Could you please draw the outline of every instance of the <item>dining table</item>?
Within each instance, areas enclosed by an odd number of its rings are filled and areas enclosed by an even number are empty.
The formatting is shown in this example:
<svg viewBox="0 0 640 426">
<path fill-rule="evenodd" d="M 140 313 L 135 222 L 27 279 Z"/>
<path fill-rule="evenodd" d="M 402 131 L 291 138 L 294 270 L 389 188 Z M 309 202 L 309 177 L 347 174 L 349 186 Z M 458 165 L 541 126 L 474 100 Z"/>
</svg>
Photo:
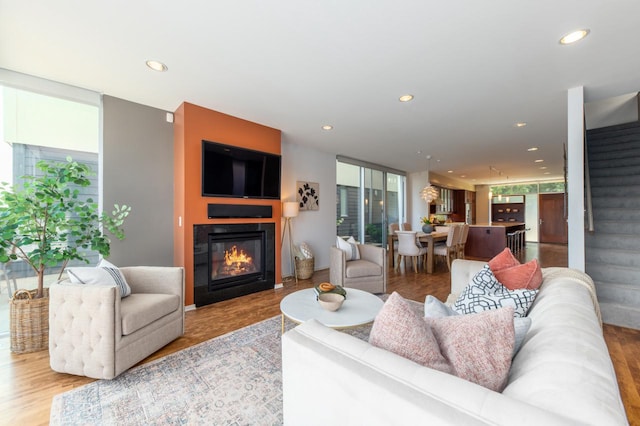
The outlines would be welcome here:
<svg viewBox="0 0 640 426">
<path fill-rule="evenodd" d="M 418 232 L 416 234 L 417 241 L 424 246 L 426 245 L 427 249 L 426 272 L 430 274 L 433 273 L 434 267 L 434 246 L 436 242 L 442 241 L 446 241 L 448 235 L 448 231 L 443 231 L 437 232 L 435 231 L 430 233 Z M 395 266 L 394 242 L 398 240 L 397 234 L 393 233 L 388 235 L 388 261 L 387 263 L 391 268 Z"/>
</svg>

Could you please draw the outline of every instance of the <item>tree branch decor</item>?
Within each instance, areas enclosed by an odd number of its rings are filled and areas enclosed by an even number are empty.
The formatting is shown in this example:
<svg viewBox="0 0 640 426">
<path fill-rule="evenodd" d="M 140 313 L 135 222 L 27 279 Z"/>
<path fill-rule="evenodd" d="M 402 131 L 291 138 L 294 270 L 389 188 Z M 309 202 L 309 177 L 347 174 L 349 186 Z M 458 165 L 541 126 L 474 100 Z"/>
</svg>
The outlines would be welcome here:
<svg viewBox="0 0 640 426">
<path fill-rule="evenodd" d="M 90 186 L 89 176 L 93 174 L 88 166 L 77 162 L 68 157 L 66 162 L 53 162 L 39 161 L 35 166 L 43 172 L 42 176 L 23 176 L 24 182 L 20 185 L 10 186 L 6 183 L 0 184 L 0 262 L 4 263 L 20 259 L 30 266 L 38 278 L 37 298 L 43 296 L 44 272 L 47 267 L 54 267 L 62 262 L 60 277 L 70 259 L 89 263 L 86 253 L 79 249 L 90 249 L 108 257 L 110 251 L 110 238 L 103 233 L 103 228 L 120 240 L 124 238 L 123 224 L 132 207 L 116 204 L 110 214 L 98 212 L 98 204 L 91 199 L 84 201 L 79 199 L 80 192 L 78 188 Z"/>
</svg>

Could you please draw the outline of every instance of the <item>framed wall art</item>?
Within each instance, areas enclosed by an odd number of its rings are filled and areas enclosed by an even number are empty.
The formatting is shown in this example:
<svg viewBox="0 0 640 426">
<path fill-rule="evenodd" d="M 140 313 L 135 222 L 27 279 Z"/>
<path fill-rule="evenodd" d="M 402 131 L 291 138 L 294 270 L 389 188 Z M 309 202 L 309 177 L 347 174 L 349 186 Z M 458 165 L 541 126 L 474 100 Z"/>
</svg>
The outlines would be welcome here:
<svg viewBox="0 0 640 426">
<path fill-rule="evenodd" d="M 299 210 L 319 210 L 319 184 L 312 182 L 305 182 L 297 181 L 297 201 L 299 204 Z"/>
</svg>

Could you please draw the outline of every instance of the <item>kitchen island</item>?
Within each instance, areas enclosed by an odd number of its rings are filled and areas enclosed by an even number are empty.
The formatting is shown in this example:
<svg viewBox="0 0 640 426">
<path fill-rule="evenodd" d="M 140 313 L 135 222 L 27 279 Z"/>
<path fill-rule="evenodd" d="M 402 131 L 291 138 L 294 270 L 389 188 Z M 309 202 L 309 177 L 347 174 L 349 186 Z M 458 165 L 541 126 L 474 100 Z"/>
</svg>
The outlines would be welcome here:
<svg viewBox="0 0 640 426">
<path fill-rule="evenodd" d="M 484 260 L 490 259 L 502 251 L 507 245 L 507 234 L 520 230 L 525 230 L 525 223 L 521 222 L 492 222 L 490 223 L 470 225 L 469 232 L 465 248 L 465 257 L 470 258 Z"/>
</svg>

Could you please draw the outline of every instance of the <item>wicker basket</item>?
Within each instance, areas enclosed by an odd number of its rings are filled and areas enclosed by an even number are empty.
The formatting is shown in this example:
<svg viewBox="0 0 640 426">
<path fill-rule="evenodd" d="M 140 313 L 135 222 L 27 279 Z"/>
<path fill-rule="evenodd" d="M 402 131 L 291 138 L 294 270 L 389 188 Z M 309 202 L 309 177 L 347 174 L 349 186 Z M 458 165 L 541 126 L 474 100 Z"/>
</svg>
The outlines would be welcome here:
<svg viewBox="0 0 640 426">
<path fill-rule="evenodd" d="M 297 277 L 300 279 L 309 279 L 313 275 L 314 269 L 314 258 L 302 259 L 296 257 L 296 263 Z"/>
<path fill-rule="evenodd" d="M 35 298 L 38 290 L 16 290 L 10 303 L 10 350 L 15 353 L 19 354 L 39 351 L 48 349 L 49 313 L 49 289 L 45 288 L 43 298 Z"/>
</svg>

